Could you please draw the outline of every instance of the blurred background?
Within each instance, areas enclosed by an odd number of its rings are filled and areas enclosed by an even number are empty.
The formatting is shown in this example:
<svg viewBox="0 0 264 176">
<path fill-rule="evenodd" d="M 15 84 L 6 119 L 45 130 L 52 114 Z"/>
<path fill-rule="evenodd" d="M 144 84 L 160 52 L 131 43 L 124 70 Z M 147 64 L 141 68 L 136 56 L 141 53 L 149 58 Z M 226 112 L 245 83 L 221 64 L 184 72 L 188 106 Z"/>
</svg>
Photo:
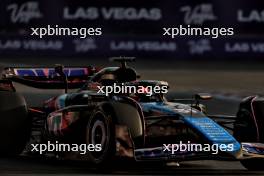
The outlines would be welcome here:
<svg viewBox="0 0 264 176">
<path fill-rule="evenodd" d="M 84 1 L 80 0 L 53 0 L 2 0 L 0 6 L 0 62 L 2 66 L 52 65 L 59 63 L 67 65 L 95 65 L 104 66 L 114 64 L 108 62 L 108 58 L 114 56 L 132 56 L 137 58 L 137 62 L 130 65 L 137 68 L 143 79 L 161 79 L 169 81 L 172 90 L 185 91 L 205 91 L 209 92 L 241 95 L 256 94 L 263 94 L 264 58 L 264 1 L 260 0 L 229 0 L 187 0 L 183 1 L 171 0 L 154 0 L 148 1 L 124 0 L 104 1 L 88 0 Z M 219 36 L 216 40 L 209 37 L 177 37 L 173 39 L 163 35 L 163 27 L 176 27 L 180 25 L 191 25 L 191 27 L 217 27 L 234 28 L 234 36 Z M 84 39 L 77 37 L 53 36 L 47 36 L 40 40 L 37 36 L 31 36 L 31 27 L 47 27 L 47 25 L 59 25 L 59 27 L 85 27 L 102 28 L 103 35 Z"/>
</svg>

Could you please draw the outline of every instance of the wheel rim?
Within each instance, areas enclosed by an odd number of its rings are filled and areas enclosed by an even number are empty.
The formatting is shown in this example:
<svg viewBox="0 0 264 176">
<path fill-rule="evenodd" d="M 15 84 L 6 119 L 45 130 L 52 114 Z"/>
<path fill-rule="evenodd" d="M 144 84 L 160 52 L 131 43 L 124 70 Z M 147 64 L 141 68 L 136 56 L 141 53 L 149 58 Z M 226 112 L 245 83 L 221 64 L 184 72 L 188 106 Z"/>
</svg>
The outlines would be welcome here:
<svg viewBox="0 0 264 176">
<path fill-rule="evenodd" d="M 91 140 L 92 144 L 96 145 L 97 144 L 101 144 L 102 148 L 103 148 L 106 141 L 106 133 L 105 124 L 100 120 L 96 120 L 92 128 Z"/>
<path fill-rule="evenodd" d="M 96 160 L 100 160 L 100 158 L 104 157 L 104 155 L 106 152 L 108 148 L 109 138 L 108 136 L 109 130 L 105 121 L 106 118 L 104 114 L 100 112 L 96 113 L 91 120 L 90 126 L 87 128 L 88 132 L 88 140 L 87 138 L 88 144 L 94 144 L 92 145 L 101 144 L 101 151 L 98 151 L 90 152 L 91 156 Z"/>
</svg>

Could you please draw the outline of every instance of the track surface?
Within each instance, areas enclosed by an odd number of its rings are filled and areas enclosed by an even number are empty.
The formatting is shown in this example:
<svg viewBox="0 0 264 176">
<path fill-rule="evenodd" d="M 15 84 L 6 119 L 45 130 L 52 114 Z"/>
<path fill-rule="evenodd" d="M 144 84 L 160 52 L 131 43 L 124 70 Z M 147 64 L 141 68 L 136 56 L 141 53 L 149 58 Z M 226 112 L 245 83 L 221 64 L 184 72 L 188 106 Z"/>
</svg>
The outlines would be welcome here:
<svg viewBox="0 0 264 176">
<path fill-rule="evenodd" d="M 84 163 L 76 162 L 48 160 L 41 159 L 23 158 L 15 158 L 11 159 L 0 159 L 0 173 L 4 175 L 48 175 L 52 174 L 65 175 L 197 175 L 259 175 L 263 175 L 263 172 L 258 172 L 248 171 L 243 168 L 238 162 L 228 161 L 229 162 L 212 161 L 204 160 L 206 161 L 184 162 L 179 166 L 173 166 L 163 165 L 155 163 L 140 163 L 126 162 L 118 163 L 117 166 L 110 169 L 97 169 L 93 166 L 89 166 L 89 163 Z"/>
</svg>

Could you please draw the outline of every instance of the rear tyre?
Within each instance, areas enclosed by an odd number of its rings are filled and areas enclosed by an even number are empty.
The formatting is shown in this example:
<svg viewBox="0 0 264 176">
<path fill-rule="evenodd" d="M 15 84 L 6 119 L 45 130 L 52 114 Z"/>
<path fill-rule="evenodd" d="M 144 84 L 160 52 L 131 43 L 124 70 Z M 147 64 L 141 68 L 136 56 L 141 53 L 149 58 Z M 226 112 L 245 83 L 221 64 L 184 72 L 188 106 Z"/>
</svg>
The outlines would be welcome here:
<svg viewBox="0 0 264 176">
<path fill-rule="evenodd" d="M 0 147 L 0 155 L 3 156 L 12 156 L 17 155 L 21 153 L 25 147 L 27 142 L 29 141 L 31 128 L 31 124 L 30 119 L 28 115 L 26 103 L 24 98 L 18 94 L 14 92 L 0 91 Z"/>
<path fill-rule="evenodd" d="M 96 146 L 97 151 L 94 151 L 88 152 L 89 158 L 92 162 L 98 165 L 100 165 L 109 166 L 112 161 L 114 158 L 116 150 L 115 135 L 115 130 L 113 122 L 113 116 L 100 108 L 96 108 L 98 109 L 95 109 L 88 121 L 87 127 L 86 130 L 86 141 L 87 145 L 92 144 Z M 100 152 L 98 149 L 101 148 Z"/>
<path fill-rule="evenodd" d="M 239 110 L 237 114 L 237 118 L 235 123 L 234 126 L 234 137 L 240 142 L 264 142 L 263 138 L 261 136 L 258 140 L 257 128 L 256 125 L 260 125 L 254 121 L 253 113 L 257 114 L 255 113 L 257 112 L 252 112 L 252 108 L 251 106 L 252 100 L 256 97 L 249 97 L 245 99 L 244 99 L 240 105 Z M 263 165 L 264 167 L 264 160 L 262 159 L 245 159 L 247 160 L 242 160 L 240 161 L 243 166 L 249 170 L 264 170 Z M 255 116 L 257 121 L 259 122 L 264 120 L 264 116 Z M 263 129 L 258 126 L 259 133 L 264 133 Z M 254 111 L 258 110 L 255 106 Z"/>
</svg>

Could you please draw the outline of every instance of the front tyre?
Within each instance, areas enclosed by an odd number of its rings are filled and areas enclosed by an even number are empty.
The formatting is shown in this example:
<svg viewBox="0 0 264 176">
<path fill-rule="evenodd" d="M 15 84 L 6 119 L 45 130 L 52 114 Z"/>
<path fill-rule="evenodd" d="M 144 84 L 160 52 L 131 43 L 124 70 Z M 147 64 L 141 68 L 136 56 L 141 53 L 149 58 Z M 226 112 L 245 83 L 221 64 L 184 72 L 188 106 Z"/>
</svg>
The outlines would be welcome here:
<svg viewBox="0 0 264 176">
<path fill-rule="evenodd" d="M 86 133 L 86 141 L 87 145 L 92 144 L 95 146 L 95 151 L 88 151 L 88 156 L 91 161 L 96 164 L 101 165 L 110 164 L 110 161 L 114 159 L 115 154 L 116 150 L 115 137 L 115 130 L 113 122 L 113 116 L 100 108 L 96 108 L 90 117 L 87 124 Z"/>
<path fill-rule="evenodd" d="M 240 142 L 259 142 L 263 143 L 264 141 L 263 137 L 261 135 L 258 139 L 258 133 L 262 134 L 263 132 L 263 128 L 259 125 L 263 123 L 264 118 L 263 114 L 261 115 L 260 115 L 259 111 L 263 112 L 262 109 L 264 108 L 263 104 L 264 100 L 260 98 L 251 96 L 245 99 L 241 102 L 234 127 L 234 137 Z M 261 157 L 261 159 L 249 159 L 241 160 L 241 164 L 246 168 L 249 170 L 264 170 L 264 161 Z"/>
</svg>

